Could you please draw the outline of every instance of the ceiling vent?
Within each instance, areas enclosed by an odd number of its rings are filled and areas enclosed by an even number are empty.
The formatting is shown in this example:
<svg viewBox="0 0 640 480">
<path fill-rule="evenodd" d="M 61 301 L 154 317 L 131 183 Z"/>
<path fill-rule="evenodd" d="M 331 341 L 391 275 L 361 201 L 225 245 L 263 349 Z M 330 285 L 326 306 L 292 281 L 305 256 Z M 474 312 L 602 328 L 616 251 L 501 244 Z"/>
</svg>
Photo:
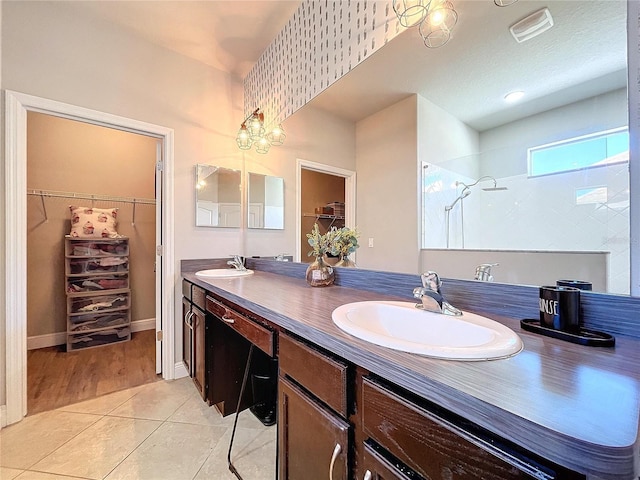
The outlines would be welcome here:
<svg viewBox="0 0 640 480">
<path fill-rule="evenodd" d="M 510 32 L 518 43 L 521 43 L 530 39 L 544 32 L 553 26 L 553 19 L 548 8 L 544 8 L 529 15 L 516 23 L 509 28 Z"/>
</svg>

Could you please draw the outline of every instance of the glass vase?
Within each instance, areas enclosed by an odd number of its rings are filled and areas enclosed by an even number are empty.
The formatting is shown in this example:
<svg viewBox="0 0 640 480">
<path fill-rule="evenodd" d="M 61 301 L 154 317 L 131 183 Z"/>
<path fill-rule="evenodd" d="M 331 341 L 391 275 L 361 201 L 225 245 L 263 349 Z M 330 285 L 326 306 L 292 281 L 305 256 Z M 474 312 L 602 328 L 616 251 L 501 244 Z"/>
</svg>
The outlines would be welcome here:
<svg viewBox="0 0 640 480">
<path fill-rule="evenodd" d="M 335 276 L 333 268 L 325 263 L 322 256 L 318 256 L 308 267 L 306 271 L 306 280 L 309 285 L 315 287 L 319 287 L 328 286 L 334 283 Z"/>
<path fill-rule="evenodd" d="M 350 259 L 348 255 L 342 255 L 340 259 L 336 265 L 334 266 L 339 267 L 355 268 L 356 267 L 356 263 Z"/>
</svg>

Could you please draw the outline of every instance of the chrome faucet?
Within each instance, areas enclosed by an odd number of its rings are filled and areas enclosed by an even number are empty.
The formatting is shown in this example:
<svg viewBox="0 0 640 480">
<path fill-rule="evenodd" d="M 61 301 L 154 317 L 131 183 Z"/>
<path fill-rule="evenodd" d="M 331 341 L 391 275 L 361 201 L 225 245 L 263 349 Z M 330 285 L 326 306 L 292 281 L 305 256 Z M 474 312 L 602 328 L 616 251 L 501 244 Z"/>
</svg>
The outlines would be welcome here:
<svg viewBox="0 0 640 480">
<path fill-rule="evenodd" d="M 244 264 L 244 259 L 239 255 L 233 255 L 231 260 L 227 261 L 227 265 L 231 266 L 237 270 L 243 271 L 247 270 Z"/>
<path fill-rule="evenodd" d="M 477 280 L 482 281 L 493 282 L 493 277 L 491 273 L 491 268 L 500 264 L 496 263 L 484 263 L 486 264 L 481 264 L 476 267 L 474 279 Z"/>
<path fill-rule="evenodd" d="M 422 287 L 416 287 L 413 291 L 414 298 L 420 299 L 421 303 L 416 304 L 416 307 L 429 311 L 444 314 L 458 316 L 462 315 L 462 311 L 454 307 L 443 299 L 440 288 L 442 283 L 437 273 L 433 271 L 427 271 L 421 275 Z"/>
</svg>

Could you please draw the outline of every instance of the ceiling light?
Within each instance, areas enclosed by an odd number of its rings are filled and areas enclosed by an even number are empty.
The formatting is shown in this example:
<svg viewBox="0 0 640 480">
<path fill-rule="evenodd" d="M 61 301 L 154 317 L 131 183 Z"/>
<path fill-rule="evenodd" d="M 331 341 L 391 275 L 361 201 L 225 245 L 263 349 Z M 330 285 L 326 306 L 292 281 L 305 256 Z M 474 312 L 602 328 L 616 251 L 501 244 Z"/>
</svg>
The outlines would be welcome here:
<svg viewBox="0 0 640 480">
<path fill-rule="evenodd" d="M 419 26 L 419 31 L 425 45 L 430 48 L 437 48 L 447 43 L 451 37 L 451 31 L 456 24 L 458 19 L 458 15 L 450 1 L 444 0 L 393 0 L 393 9 L 397 17 L 400 24 L 405 27 Z"/>
<path fill-rule="evenodd" d="M 430 2 L 430 0 L 393 0 L 392 4 L 394 12 L 395 12 L 401 25 L 405 27 L 410 27 L 415 26 L 421 23 L 427 15 Z"/>
<path fill-rule="evenodd" d="M 264 125 L 264 115 L 258 108 L 248 116 L 242 123 L 236 138 L 236 143 L 241 150 L 249 150 L 254 144 L 257 153 L 266 154 L 272 145 L 282 145 L 286 136 L 281 125 L 276 125 L 267 135 Z"/>
<path fill-rule="evenodd" d="M 514 91 L 505 95 L 504 100 L 510 103 L 511 103 L 515 102 L 519 100 L 524 96 L 524 92 L 522 91 Z"/>
<path fill-rule="evenodd" d="M 432 0 L 430 4 L 428 14 L 420 25 L 419 30 L 425 44 L 428 48 L 436 48 L 442 46 L 448 42 L 451 36 L 451 31 L 457 22 L 458 16 L 450 1 Z"/>
<path fill-rule="evenodd" d="M 548 8 L 543 8 L 531 14 L 512 25 L 509 29 L 515 40 L 519 43 L 529 40 L 551 28 L 554 24 L 551 14 Z"/>
<path fill-rule="evenodd" d="M 494 0 L 495 5 L 501 7 L 505 7 L 513 4 L 517 2 L 519 0 Z"/>
</svg>

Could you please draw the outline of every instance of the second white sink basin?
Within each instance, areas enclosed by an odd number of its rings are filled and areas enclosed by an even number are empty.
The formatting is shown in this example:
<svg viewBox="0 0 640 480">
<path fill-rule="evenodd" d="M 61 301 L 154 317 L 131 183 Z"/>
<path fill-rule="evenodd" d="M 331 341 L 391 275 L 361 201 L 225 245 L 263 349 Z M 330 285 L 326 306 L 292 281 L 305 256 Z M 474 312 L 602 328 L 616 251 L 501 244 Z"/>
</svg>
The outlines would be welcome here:
<svg viewBox="0 0 640 480">
<path fill-rule="evenodd" d="M 196 276 L 208 278 L 224 278 L 239 277 L 251 275 L 254 273 L 253 270 L 248 270 L 226 269 L 216 269 L 202 270 L 195 273 Z"/>
<path fill-rule="evenodd" d="M 417 309 L 414 302 L 369 301 L 345 304 L 335 309 L 332 314 L 332 319 L 337 326 L 349 334 L 378 345 L 394 349 L 443 359 L 475 361 L 508 357 L 521 351 L 523 347 L 522 341 L 513 330 L 491 319 L 464 311 L 462 316 L 452 316 Z"/>
</svg>

